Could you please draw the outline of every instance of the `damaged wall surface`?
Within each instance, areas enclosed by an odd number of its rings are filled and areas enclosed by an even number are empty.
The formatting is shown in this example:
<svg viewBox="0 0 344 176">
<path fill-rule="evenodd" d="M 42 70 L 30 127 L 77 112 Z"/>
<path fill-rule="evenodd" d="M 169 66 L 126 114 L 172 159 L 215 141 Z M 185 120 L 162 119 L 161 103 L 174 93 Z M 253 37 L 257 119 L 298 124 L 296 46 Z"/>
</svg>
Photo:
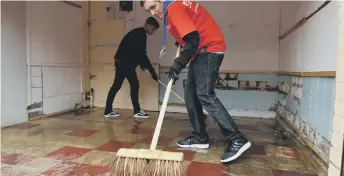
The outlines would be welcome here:
<svg viewBox="0 0 344 176">
<path fill-rule="evenodd" d="M 277 101 L 277 92 L 278 76 L 275 74 L 253 74 L 231 73 L 220 73 L 219 77 L 216 84 L 215 89 L 217 95 L 227 109 L 255 110 L 264 111 L 274 111 L 276 106 Z M 172 90 L 176 92 L 180 96 L 184 97 L 184 85 L 187 77 L 187 73 L 183 72 L 179 75 L 179 79 L 173 87 Z M 172 93 L 169 100 L 170 103 L 181 104 L 185 104 L 175 96 Z M 164 96 L 165 88 L 162 86 L 160 86 L 160 90 L 159 101 L 162 102 Z M 168 82 L 168 78 L 165 72 L 160 73 L 160 79 L 164 82 Z M 252 101 L 253 99 L 258 101 Z"/>
<path fill-rule="evenodd" d="M 332 119 L 334 114 L 334 85 L 335 79 L 331 78 L 316 78 L 308 77 L 286 76 L 280 76 L 279 91 L 278 100 L 279 98 L 277 113 L 293 125 L 297 129 L 321 151 L 327 156 L 329 156 L 330 140 L 330 135 L 332 123 Z"/>
<path fill-rule="evenodd" d="M 334 109 L 335 77 L 321 76 L 321 71 L 336 71 L 338 38 L 339 14 L 339 1 L 333 1 L 326 6 L 311 18 L 303 25 L 281 41 L 280 44 L 279 70 L 291 72 L 300 72 L 300 76 L 296 76 L 280 75 L 278 86 L 279 89 L 277 114 L 290 124 L 298 133 L 304 137 L 310 148 L 321 156 L 323 161 L 328 161 L 331 142 L 330 144 Z M 307 16 L 313 12 L 325 2 L 320 1 L 318 2 L 308 2 L 283 2 L 281 7 L 281 34 L 290 28 L 299 20 L 303 17 Z M 316 72 L 318 76 L 307 77 L 303 76 L 303 72 Z M 327 169 L 325 165 L 323 169 Z"/>
</svg>

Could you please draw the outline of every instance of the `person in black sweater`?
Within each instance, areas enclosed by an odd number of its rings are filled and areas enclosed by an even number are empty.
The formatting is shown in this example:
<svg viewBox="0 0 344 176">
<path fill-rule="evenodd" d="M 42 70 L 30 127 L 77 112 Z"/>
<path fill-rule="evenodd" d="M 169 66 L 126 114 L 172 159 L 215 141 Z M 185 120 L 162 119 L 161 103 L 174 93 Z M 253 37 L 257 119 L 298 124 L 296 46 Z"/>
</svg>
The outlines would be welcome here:
<svg viewBox="0 0 344 176">
<path fill-rule="evenodd" d="M 120 113 L 112 111 L 113 102 L 117 92 L 119 91 L 125 78 L 127 78 L 130 85 L 130 93 L 134 111 L 134 118 L 149 118 L 150 116 L 141 110 L 139 103 L 139 83 L 136 72 L 136 69 L 139 64 L 142 70 L 147 69 L 151 74 L 153 80 L 158 81 L 158 77 L 154 69 L 147 56 L 146 49 L 147 38 L 147 34 L 151 35 L 159 28 L 159 24 L 157 20 L 153 17 L 149 17 L 146 21 L 144 27 L 136 28 L 127 33 L 122 40 L 120 44 L 114 57 L 116 70 L 115 78 L 113 84 L 108 93 L 104 115 L 104 117 L 119 117 Z"/>
</svg>

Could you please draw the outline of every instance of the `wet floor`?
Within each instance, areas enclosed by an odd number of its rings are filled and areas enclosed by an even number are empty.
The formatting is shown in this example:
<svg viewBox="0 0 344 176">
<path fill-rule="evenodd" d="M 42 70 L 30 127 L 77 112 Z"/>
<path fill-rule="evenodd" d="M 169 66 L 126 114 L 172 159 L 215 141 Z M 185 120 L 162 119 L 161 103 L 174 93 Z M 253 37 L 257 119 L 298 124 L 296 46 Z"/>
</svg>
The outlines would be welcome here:
<svg viewBox="0 0 344 176">
<path fill-rule="evenodd" d="M 140 125 L 131 118 L 131 111 L 125 110 L 120 110 L 122 117 L 114 119 L 103 119 L 103 109 L 98 108 L 87 114 L 79 115 L 72 113 L 56 117 L 29 122 L 2 129 L 1 162 L 1 176 L 32 176 L 36 175 L 53 176 L 61 176 L 108 175 L 110 163 L 115 159 L 116 153 L 119 148 L 148 148 L 153 134 L 158 113 L 151 112 L 152 118 L 144 121 Z M 159 149 L 184 152 L 184 166 L 187 176 L 296 176 L 316 176 L 314 172 L 307 168 L 291 140 L 283 140 L 274 135 L 274 120 L 239 117 L 235 118 L 240 129 L 250 140 L 254 145 L 240 158 L 234 162 L 224 165 L 219 162 L 220 157 L 225 149 L 226 145 L 217 126 L 211 118 L 207 118 L 208 130 L 211 139 L 211 147 L 207 150 L 182 150 L 176 147 L 175 142 L 191 134 L 189 122 L 185 114 L 166 114 L 158 144 Z"/>
</svg>

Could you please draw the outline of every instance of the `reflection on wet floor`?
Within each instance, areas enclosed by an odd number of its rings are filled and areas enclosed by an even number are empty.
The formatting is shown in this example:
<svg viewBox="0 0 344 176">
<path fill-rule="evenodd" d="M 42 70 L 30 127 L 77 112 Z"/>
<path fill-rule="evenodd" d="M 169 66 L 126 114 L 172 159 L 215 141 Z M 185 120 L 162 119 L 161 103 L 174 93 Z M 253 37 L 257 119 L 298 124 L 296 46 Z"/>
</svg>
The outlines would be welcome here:
<svg viewBox="0 0 344 176">
<path fill-rule="evenodd" d="M 132 119 L 131 111 L 120 110 L 122 117 L 114 119 L 103 119 L 103 109 L 99 108 L 87 114 L 77 115 L 71 113 L 56 117 L 39 120 L 13 126 L 2 130 L 1 167 L 1 175 L 45 175 L 49 176 L 92 175 L 106 175 L 110 170 L 109 165 L 115 158 L 118 148 L 149 148 L 155 126 L 158 113 L 151 112 L 152 118 L 143 121 L 143 123 L 138 123 Z M 218 127 L 212 119 L 208 117 L 208 131 L 211 138 L 211 146 L 208 150 L 185 149 L 176 148 L 175 142 L 191 134 L 190 123 L 185 114 L 166 114 L 158 144 L 158 148 L 162 150 L 184 152 L 184 164 L 187 176 L 220 176 L 224 175 L 257 176 L 295 176 L 304 175 L 311 176 L 316 174 L 307 168 L 291 140 L 283 140 L 274 134 L 274 119 L 264 119 L 237 117 L 236 121 L 241 131 L 249 138 L 253 145 L 242 157 L 234 162 L 224 165 L 218 161 L 226 146 Z"/>
</svg>

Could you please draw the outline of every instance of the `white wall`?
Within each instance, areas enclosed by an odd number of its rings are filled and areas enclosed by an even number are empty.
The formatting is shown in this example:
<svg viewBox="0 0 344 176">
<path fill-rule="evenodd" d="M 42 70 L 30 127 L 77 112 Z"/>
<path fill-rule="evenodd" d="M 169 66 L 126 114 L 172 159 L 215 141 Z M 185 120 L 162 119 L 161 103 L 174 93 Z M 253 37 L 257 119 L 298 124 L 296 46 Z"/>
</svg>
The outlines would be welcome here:
<svg viewBox="0 0 344 176">
<path fill-rule="evenodd" d="M 15 2 L 5 1 L 1 3 L 1 77 L 1 127 L 9 126 L 15 124 L 25 122 L 28 120 L 26 108 L 27 104 L 27 77 L 26 54 L 26 42 L 25 19 L 25 2 Z"/>
<path fill-rule="evenodd" d="M 204 7 L 210 11 L 224 35 L 227 43 L 227 48 L 224 61 L 220 70 L 235 70 L 276 71 L 278 68 L 278 45 L 279 23 L 279 14 L 280 16 L 279 2 L 244 2 L 222 1 L 211 2 L 207 1 L 199 1 Z M 152 62 L 159 63 L 163 66 L 170 66 L 174 58 L 176 50 L 174 44 L 175 40 L 168 33 L 168 49 L 163 61 L 158 58 L 162 43 L 162 38 L 163 32 L 162 27 L 154 35 L 148 37 L 148 47 L 147 51 Z M 140 3 L 136 2 L 136 10 L 133 15 L 134 19 L 135 27 L 143 26 L 144 23 L 149 14 L 141 8 Z M 163 20 L 160 20 L 160 25 L 163 26 Z"/>
<path fill-rule="evenodd" d="M 69 5 L 65 3 L 56 1 L 42 2 L 37 2 L 27 1 L 27 21 L 29 29 L 29 44 L 31 65 L 32 87 L 31 91 L 32 103 L 43 101 L 43 106 L 40 110 L 45 114 L 61 111 L 74 107 L 75 103 L 81 99 L 82 81 L 82 49 L 83 45 L 82 34 L 82 9 Z"/>
<path fill-rule="evenodd" d="M 338 19 L 339 11 L 339 1 L 333 1 L 325 7 L 311 18 L 305 24 L 281 41 L 280 46 L 279 70 L 284 71 L 304 72 L 309 71 L 336 71 L 338 34 L 339 18 Z M 282 3 L 281 14 L 281 35 L 290 28 L 303 17 L 307 16 L 318 8 L 324 1 L 288 1 Z"/>
</svg>

